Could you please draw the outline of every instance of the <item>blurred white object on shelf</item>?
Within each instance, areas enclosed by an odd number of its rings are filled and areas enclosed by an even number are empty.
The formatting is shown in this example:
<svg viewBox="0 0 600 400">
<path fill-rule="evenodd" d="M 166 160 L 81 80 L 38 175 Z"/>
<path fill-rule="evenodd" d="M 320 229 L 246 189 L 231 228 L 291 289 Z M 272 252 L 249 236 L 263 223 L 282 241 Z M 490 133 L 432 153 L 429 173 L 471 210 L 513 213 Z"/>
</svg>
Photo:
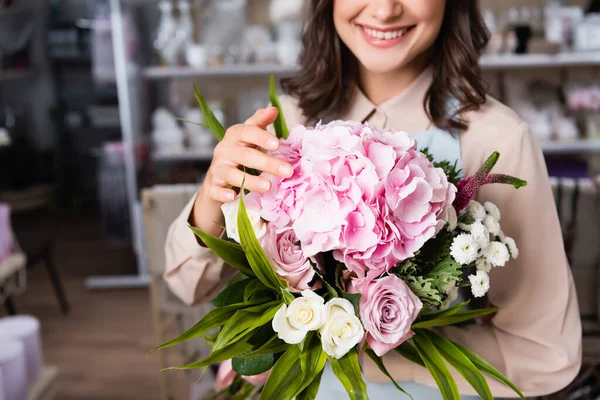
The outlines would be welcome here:
<svg viewBox="0 0 600 400">
<path fill-rule="evenodd" d="M 27 400 L 28 387 L 27 384 L 27 371 L 25 357 L 25 349 L 23 344 L 17 340 L 2 336 L 0 339 L 0 373 L 2 377 L 2 384 L 4 397 L 8 400 Z"/>
<path fill-rule="evenodd" d="M 170 0 L 163 0 L 158 3 L 158 5 L 161 15 L 159 26 L 156 34 L 156 38 L 154 42 L 154 47 L 163 62 L 169 65 L 176 65 L 177 61 L 179 48 L 176 37 L 177 29 L 177 22 L 173 14 L 173 6 Z"/>
<path fill-rule="evenodd" d="M 208 128 L 198 125 L 204 123 L 201 110 L 197 108 L 193 108 L 186 111 L 182 119 L 186 120 L 184 127 L 187 134 L 189 146 L 192 150 L 203 151 L 214 148 L 215 142 L 215 138 Z"/>
<path fill-rule="evenodd" d="M 300 39 L 302 27 L 302 23 L 299 21 L 283 21 L 276 24 L 277 36 L 277 48 L 276 46 L 277 59 L 280 64 L 286 66 L 294 66 L 298 64 L 298 59 L 302 50 L 302 43 Z"/>
<path fill-rule="evenodd" d="M 41 377 L 43 368 L 43 360 L 40 331 L 40 325 L 39 320 L 32 316 L 21 315 L 1 318 L 0 319 L 0 331 L 2 336 L 14 340 L 18 341 L 23 345 L 26 368 L 26 374 L 28 386 L 32 385 Z"/>
<path fill-rule="evenodd" d="M 164 107 L 159 107 L 154 112 L 152 117 L 153 123 L 152 140 L 155 151 L 166 152 L 179 152 L 183 151 L 184 137 L 184 132 L 180 127 L 175 116 Z"/>
<path fill-rule="evenodd" d="M 179 20 L 176 26 L 175 35 L 178 51 L 178 57 L 181 61 L 187 58 L 187 48 L 194 43 L 194 24 L 192 18 L 189 0 L 179 0 L 178 7 L 180 15 L 179 16 Z"/>
<path fill-rule="evenodd" d="M 188 65 L 194 68 L 201 69 L 205 68 L 207 64 L 207 54 L 206 47 L 202 45 L 194 44 L 189 44 L 186 50 L 186 61 Z"/>
<path fill-rule="evenodd" d="M 587 15 L 585 19 L 575 27 L 574 38 L 574 49 L 578 51 L 600 51 L 600 13 L 592 13 Z"/>
<path fill-rule="evenodd" d="M 264 64 L 274 62 L 274 56 L 273 52 L 274 48 L 274 43 L 268 28 L 266 26 L 258 25 L 251 25 L 246 28 L 240 44 L 240 61 L 243 63 L 253 63 Z"/>
<path fill-rule="evenodd" d="M 301 20 L 304 6 L 304 0 L 271 0 L 269 11 L 270 19 L 272 23 L 276 24 L 282 21 L 289 20 Z"/>
</svg>

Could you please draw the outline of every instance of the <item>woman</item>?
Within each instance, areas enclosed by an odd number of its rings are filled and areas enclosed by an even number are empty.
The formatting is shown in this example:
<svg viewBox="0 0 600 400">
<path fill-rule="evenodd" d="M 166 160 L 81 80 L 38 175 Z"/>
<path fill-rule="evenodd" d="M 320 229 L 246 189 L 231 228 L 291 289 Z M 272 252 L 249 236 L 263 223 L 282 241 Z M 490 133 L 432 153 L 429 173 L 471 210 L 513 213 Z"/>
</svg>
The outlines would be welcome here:
<svg viewBox="0 0 600 400">
<path fill-rule="evenodd" d="M 495 170 L 528 180 L 529 186 L 518 191 L 504 185 L 490 185 L 480 190 L 479 201 L 494 201 L 503 212 L 502 224 L 508 235 L 516 239 L 521 249 L 521 256 L 510 267 L 493 269 L 489 301 L 501 309 L 489 322 L 464 328 L 448 327 L 442 330 L 444 335 L 478 353 L 502 372 L 528 396 L 544 395 L 564 388 L 577 375 L 581 360 L 581 329 L 575 290 L 563 247 L 561 233 L 542 153 L 530 130 L 515 113 L 486 94 L 477 60 L 488 39 L 477 2 L 470 0 L 312 0 L 310 15 L 305 32 L 301 71 L 297 76 L 282 82 L 287 95 L 283 107 L 288 124 L 312 123 L 320 119 L 362 120 L 383 128 L 393 128 L 410 132 L 422 148 L 427 145 L 437 159 L 457 160 L 467 175 L 471 175 L 494 150 L 503 155 Z M 279 143 L 266 129 L 275 120 L 277 109 L 258 110 L 245 124 L 232 127 L 215 150 L 213 163 L 201 188 L 171 227 L 166 246 L 167 271 L 165 277 L 173 291 L 188 303 L 205 302 L 218 292 L 234 272 L 198 243 L 188 227 L 188 223 L 214 235 L 220 235 L 223 223 L 220 204 L 233 200 L 237 193 L 227 186 L 239 187 L 244 178 L 240 165 L 285 177 L 291 174 L 290 166 L 263 153 L 260 149 L 275 150 Z M 395 379 L 418 399 L 440 398 L 440 393 L 421 384 L 436 386 L 428 372 L 391 352 L 384 360 Z M 369 360 L 364 360 L 371 398 L 377 399 L 397 396 L 394 388 Z M 324 378 L 319 399 L 344 397 L 343 388 L 332 379 Z M 269 191 L 269 182 L 263 178 L 246 176 L 245 187 L 253 191 Z M 490 380 L 494 396 L 515 396 L 510 390 Z M 456 379 L 463 394 L 475 394 L 460 377 Z"/>
</svg>

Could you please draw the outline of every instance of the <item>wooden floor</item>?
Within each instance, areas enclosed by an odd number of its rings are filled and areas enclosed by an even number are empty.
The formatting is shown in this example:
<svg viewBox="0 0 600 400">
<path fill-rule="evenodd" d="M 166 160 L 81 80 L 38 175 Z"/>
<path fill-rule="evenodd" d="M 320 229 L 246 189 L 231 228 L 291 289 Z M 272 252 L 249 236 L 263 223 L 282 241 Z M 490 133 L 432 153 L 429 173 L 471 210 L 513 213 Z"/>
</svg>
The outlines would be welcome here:
<svg viewBox="0 0 600 400">
<path fill-rule="evenodd" d="M 43 221 L 56 232 L 56 245 L 55 256 L 71 306 L 71 313 L 65 317 L 61 314 L 45 270 L 41 265 L 28 270 L 28 288 L 25 294 L 15 299 L 18 313 L 34 315 L 41 320 L 43 348 L 46 363 L 60 367 L 60 394 L 56 400 L 147 400 L 160 399 L 160 391 L 157 377 L 159 373 L 155 357 L 146 355 L 154 346 L 148 291 L 144 289 L 130 290 L 90 291 L 84 287 L 84 279 L 91 275 L 126 274 L 135 272 L 134 256 L 127 246 L 108 245 L 102 241 L 98 222 L 90 217 Z M 173 375 L 176 382 L 178 399 L 187 399 L 188 385 L 181 372 L 166 372 Z M 5 316 L 3 307 L 0 316 Z"/>
</svg>

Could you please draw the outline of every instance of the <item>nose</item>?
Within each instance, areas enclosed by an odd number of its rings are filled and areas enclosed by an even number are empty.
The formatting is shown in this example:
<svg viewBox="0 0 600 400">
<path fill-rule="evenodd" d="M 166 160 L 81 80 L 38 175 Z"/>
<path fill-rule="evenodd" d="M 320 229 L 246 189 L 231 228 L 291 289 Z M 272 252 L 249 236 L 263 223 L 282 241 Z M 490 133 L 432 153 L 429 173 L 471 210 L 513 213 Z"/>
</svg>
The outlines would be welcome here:
<svg viewBox="0 0 600 400">
<path fill-rule="evenodd" d="M 384 22 L 398 18 L 402 13 L 403 9 L 402 2 L 398 0 L 375 0 L 371 2 L 372 7 L 372 11 L 373 17 L 380 21 Z"/>
</svg>

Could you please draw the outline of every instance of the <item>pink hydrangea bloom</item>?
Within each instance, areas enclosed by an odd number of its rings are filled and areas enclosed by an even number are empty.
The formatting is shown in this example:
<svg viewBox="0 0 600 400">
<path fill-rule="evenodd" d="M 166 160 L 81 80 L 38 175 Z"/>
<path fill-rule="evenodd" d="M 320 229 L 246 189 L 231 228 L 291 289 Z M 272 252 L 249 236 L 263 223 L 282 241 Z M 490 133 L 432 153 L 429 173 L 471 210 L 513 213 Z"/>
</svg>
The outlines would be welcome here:
<svg viewBox="0 0 600 400">
<path fill-rule="evenodd" d="M 457 189 L 448 182 L 443 170 L 434 167 L 424 154 L 416 150 L 416 143 L 407 133 L 390 130 L 381 130 L 364 123 L 336 121 L 325 125 L 319 124 L 313 129 L 297 126 L 292 129 L 287 140 L 283 140 L 278 151 L 274 153 L 292 164 L 295 172 L 290 178 L 280 179 L 268 174 L 262 174 L 272 182 L 272 190 L 265 194 L 252 193 L 248 195 L 260 209 L 261 216 L 278 230 L 290 227 L 300 242 L 305 258 L 311 257 L 323 252 L 333 251 L 334 257 L 360 276 L 375 278 L 413 255 L 444 226 Z"/>
</svg>

